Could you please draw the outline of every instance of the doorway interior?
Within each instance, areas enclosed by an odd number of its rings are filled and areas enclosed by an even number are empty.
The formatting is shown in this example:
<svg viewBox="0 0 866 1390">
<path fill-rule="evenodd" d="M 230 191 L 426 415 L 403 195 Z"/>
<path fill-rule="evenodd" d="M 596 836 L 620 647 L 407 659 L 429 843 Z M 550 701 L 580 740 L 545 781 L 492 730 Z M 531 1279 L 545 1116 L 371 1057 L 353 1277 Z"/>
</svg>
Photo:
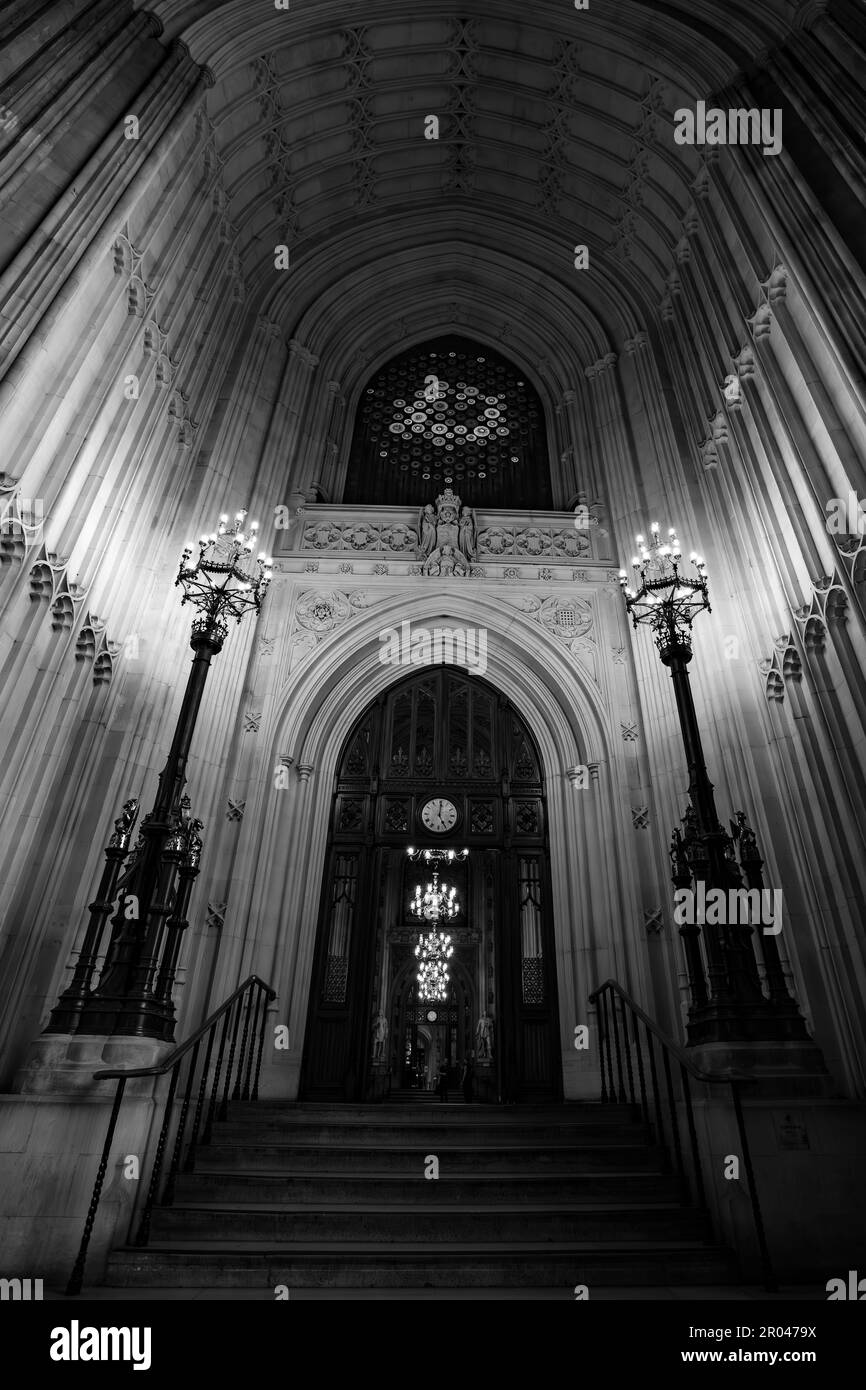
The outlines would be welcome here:
<svg viewBox="0 0 866 1390">
<path fill-rule="evenodd" d="M 359 720 L 345 744 L 336 775 L 302 1071 L 301 1095 L 307 1099 L 372 1100 L 401 1089 L 445 1060 L 452 1081 L 470 1051 L 479 1052 L 478 1020 L 488 1019 L 490 1045 L 475 1062 L 478 1098 L 503 1102 L 560 1098 L 561 1076 L 544 774 L 535 740 L 518 710 L 483 679 L 444 665 L 409 676 L 378 698 Z M 462 910 L 446 927 L 453 944 L 448 998 L 439 1006 L 418 998 L 414 952 L 420 925 L 408 908 L 416 883 L 430 879 L 428 867 L 408 859 L 408 848 L 468 848 L 468 860 L 450 863 L 442 873 L 455 888 Z"/>
</svg>

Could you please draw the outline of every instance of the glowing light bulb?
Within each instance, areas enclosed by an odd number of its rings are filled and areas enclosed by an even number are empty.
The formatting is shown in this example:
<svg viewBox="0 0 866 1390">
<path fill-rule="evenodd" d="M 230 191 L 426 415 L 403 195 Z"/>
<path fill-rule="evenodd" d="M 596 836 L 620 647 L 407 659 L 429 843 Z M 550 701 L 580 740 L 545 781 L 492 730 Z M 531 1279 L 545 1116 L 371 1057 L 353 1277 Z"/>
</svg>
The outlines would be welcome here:
<svg viewBox="0 0 866 1390">
<path fill-rule="evenodd" d="M 651 532 L 655 535 L 659 532 L 659 523 L 653 522 L 651 525 Z"/>
</svg>

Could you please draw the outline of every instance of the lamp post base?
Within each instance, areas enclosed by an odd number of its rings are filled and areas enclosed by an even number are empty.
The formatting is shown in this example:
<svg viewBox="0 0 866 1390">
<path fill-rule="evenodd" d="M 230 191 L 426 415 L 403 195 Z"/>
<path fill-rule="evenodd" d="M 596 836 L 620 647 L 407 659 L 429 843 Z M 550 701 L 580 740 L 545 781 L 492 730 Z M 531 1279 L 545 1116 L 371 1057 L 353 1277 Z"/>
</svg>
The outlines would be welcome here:
<svg viewBox="0 0 866 1390">
<path fill-rule="evenodd" d="M 775 1004 L 763 999 L 748 1002 L 714 1000 L 690 1010 L 687 1025 L 687 1041 L 690 1048 L 711 1044 L 724 1045 L 739 1042 L 750 1044 L 783 1043 L 811 1043 L 805 1022 L 793 1000 L 788 1004 Z"/>
<path fill-rule="evenodd" d="M 731 1071 L 748 1075 L 756 1084 L 756 1089 L 749 1088 L 749 1096 L 769 1095 L 773 1096 L 827 1098 L 838 1094 L 838 1089 L 826 1067 L 821 1049 L 812 1041 L 731 1041 L 710 1042 L 695 1047 L 691 1052 L 694 1062 L 704 1070 L 719 1076 Z"/>
<path fill-rule="evenodd" d="M 150 1038 L 114 1038 L 96 1034 L 42 1034 L 31 1043 L 24 1063 L 15 1076 L 13 1088 L 16 1093 L 28 1095 L 86 1094 L 94 1096 L 112 1095 L 117 1083 L 113 1081 L 94 1081 L 94 1071 L 113 1067 L 144 1068 L 158 1065 L 171 1050 L 171 1044 Z M 152 1077 L 129 1082 L 130 1094 L 136 1094 L 136 1087 L 143 1087 L 148 1095 L 154 1086 Z"/>
</svg>

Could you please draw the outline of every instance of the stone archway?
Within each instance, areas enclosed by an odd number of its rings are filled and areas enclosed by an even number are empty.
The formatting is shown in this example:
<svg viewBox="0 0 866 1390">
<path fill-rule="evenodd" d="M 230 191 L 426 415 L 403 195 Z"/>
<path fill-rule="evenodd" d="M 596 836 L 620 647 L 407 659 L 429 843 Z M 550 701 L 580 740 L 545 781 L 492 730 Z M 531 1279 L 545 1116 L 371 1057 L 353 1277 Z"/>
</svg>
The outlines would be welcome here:
<svg viewBox="0 0 866 1390">
<path fill-rule="evenodd" d="M 414 624 L 483 624 L 490 634 L 486 680 L 512 704 L 532 731 L 544 768 L 560 1026 L 559 1057 L 564 1093 L 570 1099 L 597 1095 L 599 1083 L 594 1053 L 574 1051 L 573 1024 L 587 1021 L 587 994 L 610 975 L 625 981 L 639 999 L 652 997 L 645 950 L 631 926 L 640 913 L 625 789 L 622 745 L 609 730 L 611 715 L 597 686 L 561 645 L 540 634 L 537 624 L 474 585 L 426 582 L 409 597 L 398 592 L 359 612 L 348 627 L 321 644 L 315 662 L 304 663 L 284 687 L 275 682 L 272 709 L 262 730 L 262 776 L 251 783 L 244 819 L 246 852 L 237 870 L 249 888 L 243 902 L 236 901 L 235 932 L 225 938 L 216 988 L 251 971 L 273 981 L 281 999 L 274 1021 L 289 1023 L 292 1044 L 285 1054 L 264 1055 L 261 1094 L 292 1097 L 299 1093 L 317 937 L 323 906 L 324 859 L 333 815 L 334 779 L 350 734 L 373 700 L 384 700 L 400 677 L 379 659 L 382 629 L 408 618 Z M 276 614 L 288 610 L 294 581 L 290 573 L 278 573 L 272 588 Z M 284 760 L 293 765 L 287 789 L 274 793 L 270 772 Z M 577 763 L 594 769 L 586 788 L 576 793 L 571 775 Z"/>
<path fill-rule="evenodd" d="M 419 1001 L 395 1000 L 395 981 L 404 979 L 420 926 L 409 911 L 410 889 L 420 870 L 406 858 L 407 847 L 469 849 L 469 860 L 444 869 L 458 883 L 462 914 L 450 924 L 460 968 L 469 982 L 432 1022 L 446 1027 L 447 1064 L 453 1071 L 471 1048 L 479 1017 L 485 1012 L 494 1019 L 494 1045 L 479 1067 L 479 1088 L 489 1099 L 557 1098 L 561 1092 L 557 996 L 544 772 L 532 734 L 511 703 L 480 678 L 440 666 L 406 678 L 364 712 L 345 743 L 337 771 L 310 998 L 301 1091 L 306 1098 L 365 1098 L 382 1091 L 384 1082 L 403 1084 L 393 1031 L 421 1022 Z M 391 1023 L 390 1071 L 372 1056 L 369 1021 L 381 1011 Z M 447 827 L 426 815 L 430 805 L 451 809 Z"/>
</svg>

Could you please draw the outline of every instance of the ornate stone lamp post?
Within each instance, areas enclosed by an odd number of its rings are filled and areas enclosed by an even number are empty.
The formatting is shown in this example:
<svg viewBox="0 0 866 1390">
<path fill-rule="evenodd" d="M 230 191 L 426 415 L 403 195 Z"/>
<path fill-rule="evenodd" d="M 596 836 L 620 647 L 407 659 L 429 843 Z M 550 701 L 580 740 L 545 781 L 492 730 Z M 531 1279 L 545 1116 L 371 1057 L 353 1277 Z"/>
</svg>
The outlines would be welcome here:
<svg viewBox="0 0 866 1390">
<path fill-rule="evenodd" d="M 705 761 L 688 671 L 692 659 L 691 630 L 696 615 L 710 608 L 706 564 L 696 553 L 691 556 L 694 578 L 682 573 L 682 552 L 674 529 L 662 543 L 657 522 L 652 524 L 650 542 L 638 535 L 639 554 L 632 561 L 640 587 L 630 587 L 624 569 L 618 575 L 633 626 L 650 626 L 662 663 L 670 669 L 689 774 L 690 806 L 683 819 L 684 830 L 675 829 L 671 850 L 674 886 L 694 891 L 694 904 L 704 903 L 712 890 L 722 890 L 726 910 L 711 915 L 700 908 L 680 929 L 684 944 L 691 996 L 688 1027 L 690 1045 L 718 1042 L 805 1041 L 809 1038 L 796 1003 L 788 991 L 775 936 L 756 928 L 751 919 L 751 901 L 742 890 L 743 873 L 749 889 L 762 888 L 760 857 L 754 835 L 741 811 L 730 836 L 720 824 Z M 760 947 L 767 993 L 762 986 L 757 951 Z M 731 904 L 749 906 L 749 911 L 727 911 Z M 740 846 L 740 864 L 735 857 L 735 842 Z"/>
<path fill-rule="evenodd" d="M 190 747 L 212 658 L 221 651 L 230 617 L 240 623 L 246 613 L 259 610 L 270 581 L 272 562 L 261 552 L 254 561 L 257 525 L 244 532 L 245 511 L 240 511 L 230 527 L 228 516 L 221 517 L 217 532 L 200 537 L 196 562 L 191 544 L 184 549 L 175 584 L 183 589 L 182 605 L 191 602 L 197 610 L 190 641 L 194 656 L 166 764 L 160 776 L 154 805 L 139 827 L 138 840 L 130 855 L 129 846 L 139 804 L 128 800 L 106 850 L 106 864 L 71 982 L 58 1001 L 45 1032 L 132 1036 L 172 1041 L 174 1030 L 173 987 L 192 886 L 198 872 L 202 823 L 191 816 L 189 797 L 183 794 Z M 98 982 L 92 984 L 107 919 L 116 901 L 107 950 Z"/>
</svg>

